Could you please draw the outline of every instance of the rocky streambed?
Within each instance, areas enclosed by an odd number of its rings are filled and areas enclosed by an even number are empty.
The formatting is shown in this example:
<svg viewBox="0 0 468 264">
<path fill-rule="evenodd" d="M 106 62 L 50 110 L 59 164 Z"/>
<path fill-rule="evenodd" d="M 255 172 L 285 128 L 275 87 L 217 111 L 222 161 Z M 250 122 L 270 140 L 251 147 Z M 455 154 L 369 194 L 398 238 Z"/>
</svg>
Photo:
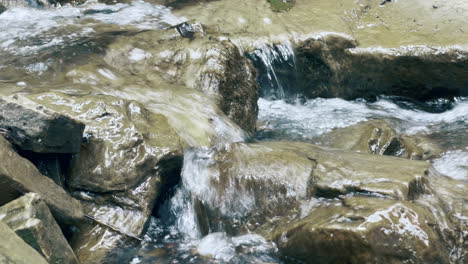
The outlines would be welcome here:
<svg viewBox="0 0 468 264">
<path fill-rule="evenodd" d="M 64 2 L 0 0 L 0 263 L 438 263 L 465 263 L 468 258 L 468 135 L 468 5 L 465 0 L 441 1 L 375 1 L 371 0 L 305 1 L 108 1 Z"/>
</svg>

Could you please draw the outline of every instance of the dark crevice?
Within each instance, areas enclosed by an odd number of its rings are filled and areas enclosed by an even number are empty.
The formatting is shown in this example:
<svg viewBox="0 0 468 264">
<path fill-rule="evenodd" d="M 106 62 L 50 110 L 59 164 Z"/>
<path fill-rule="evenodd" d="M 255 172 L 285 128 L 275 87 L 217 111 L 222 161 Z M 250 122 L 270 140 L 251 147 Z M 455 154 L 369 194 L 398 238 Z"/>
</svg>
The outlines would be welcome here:
<svg viewBox="0 0 468 264">
<path fill-rule="evenodd" d="M 157 217 L 161 217 L 160 209 L 165 202 L 171 199 L 180 183 L 181 179 L 181 175 L 183 164 L 183 156 L 176 156 L 160 161 L 158 165 L 158 169 L 160 172 L 162 184 L 161 183 L 160 193 L 155 203 L 152 213 L 153 216 Z"/>
</svg>

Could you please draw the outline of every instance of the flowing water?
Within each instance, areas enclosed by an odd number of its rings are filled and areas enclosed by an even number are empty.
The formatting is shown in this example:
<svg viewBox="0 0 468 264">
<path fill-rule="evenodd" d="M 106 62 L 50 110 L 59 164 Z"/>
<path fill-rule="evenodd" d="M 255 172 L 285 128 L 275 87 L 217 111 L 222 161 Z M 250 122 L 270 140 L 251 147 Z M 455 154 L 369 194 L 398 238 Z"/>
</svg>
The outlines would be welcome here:
<svg viewBox="0 0 468 264">
<path fill-rule="evenodd" d="M 347 101 L 340 99 L 318 99 L 303 100 L 297 84 L 296 61 L 291 44 L 286 43 L 278 45 L 266 45 L 247 55 L 252 61 L 259 72 L 258 81 L 261 87 L 259 105 L 259 129 L 254 140 L 285 140 L 313 142 L 315 138 L 336 128 L 344 128 L 363 121 L 376 119 L 385 120 L 393 124 L 398 132 L 406 134 L 421 134 L 430 136 L 447 150 L 440 158 L 434 161 L 434 165 L 440 172 L 457 179 L 468 180 L 468 143 L 466 139 L 468 128 L 468 98 L 443 99 L 421 103 L 394 97 L 382 97 L 373 102 L 361 100 Z M 200 200 L 206 203 L 216 203 L 217 192 L 210 185 L 210 180 L 217 177 L 217 172 L 211 169 L 214 151 L 224 144 L 246 140 L 244 133 L 221 117 L 201 100 L 194 104 L 190 98 L 170 106 L 163 104 L 165 94 L 145 91 L 138 94 L 123 89 L 118 91 L 100 90 L 118 96 L 139 101 L 145 104 L 150 110 L 170 116 L 188 113 L 187 108 L 203 109 L 201 116 L 186 119 L 193 124 L 189 127 L 200 126 L 199 131 L 209 131 L 217 137 L 209 140 L 213 146 L 196 147 L 197 138 L 181 124 L 172 123 L 192 147 L 185 151 L 181 180 L 174 190 L 171 198 L 164 202 L 155 216 L 150 219 L 147 231 L 140 246 L 116 250 L 113 257 L 116 262 L 127 263 L 280 263 L 276 246 L 257 234 L 247 234 L 239 236 L 228 236 L 221 225 L 213 232 L 204 237 L 196 215 L 196 203 Z M 106 32 L 141 30 L 158 30 L 181 22 L 186 19 L 174 16 L 169 8 L 140 1 L 134 1 L 128 4 L 110 5 L 90 1 L 79 7 L 65 6 L 52 9 L 13 8 L 0 15 L 0 69 L 11 67 L 16 70 L 20 68 L 28 74 L 40 76 L 54 65 L 54 60 L 65 59 L 44 55 L 68 46 L 76 47 L 83 39 L 95 37 Z M 251 208 L 249 197 L 236 197 L 232 194 L 232 198 L 218 205 L 235 219 Z M 0 77 L 0 83 L 15 85 L 14 91 L 23 89 L 27 84 L 6 74 Z M 136 50 L 131 56 L 137 59 L 144 55 Z M 79 58 L 81 53 L 72 53 L 70 60 Z M 104 71 L 100 74 L 112 77 L 112 72 Z M 209 125 L 202 120 L 211 120 Z"/>
</svg>

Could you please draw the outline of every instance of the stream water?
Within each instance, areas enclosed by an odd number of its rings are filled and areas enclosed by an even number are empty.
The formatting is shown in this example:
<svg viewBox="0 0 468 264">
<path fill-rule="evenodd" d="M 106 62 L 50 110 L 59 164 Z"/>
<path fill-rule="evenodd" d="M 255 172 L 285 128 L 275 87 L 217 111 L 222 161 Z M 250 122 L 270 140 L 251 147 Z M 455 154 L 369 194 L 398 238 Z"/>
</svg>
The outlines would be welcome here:
<svg viewBox="0 0 468 264">
<path fill-rule="evenodd" d="M 445 153 L 434 161 L 434 165 L 440 172 L 457 179 L 468 180 L 468 141 L 465 136 L 468 129 L 468 98 L 441 99 L 428 102 L 415 102 L 404 98 L 392 97 L 382 97 L 372 102 L 361 100 L 347 101 L 340 99 L 315 99 L 305 100 L 301 98 L 301 91 L 296 89 L 295 60 L 292 47 L 288 44 L 263 47 L 248 55 L 258 70 L 262 97 L 258 102 L 260 127 L 253 140 L 263 141 L 282 140 L 313 142 L 315 138 L 336 128 L 344 128 L 363 121 L 376 119 L 389 121 L 398 132 L 406 134 L 420 134 L 429 136 L 446 149 Z M 151 217 L 147 231 L 140 246 L 115 250 L 111 259 L 123 263 L 281 263 L 276 246 L 259 235 L 249 234 L 231 237 L 221 230 L 203 237 L 195 215 L 195 198 L 210 201 L 216 190 L 210 189 L 209 180 L 217 175 L 210 170 L 213 152 L 210 148 L 192 148 L 185 151 L 181 181 L 174 191 L 173 196 L 162 205 L 155 217 Z M 74 41 L 87 37 L 92 37 L 107 30 L 149 29 L 155 30 L 180 23 L 186 19 L 174 16 L 168 8 L 140 1 L 134 1 L 128 4 L 108 5 L 90 1 L 79 7 L 64 6 L 56 9 L 13 8 L 0 15 L 0 69 L 13 65 L 37 76 L 48 70 L 52 63 L 50 58 L 45 60 L 35 60 L 47 50 L 74 44 Z M 218 126 L 223 135 L 221 140 L 225 143 L 245 140 L 240 133 L 228 134 L 232 129 L 220 121 Z M 248 199 L 242 200 L 242 204 L 235 204 L 235 198 L 229 208 L 234 218 L 248 207 Z M 23 85 L 20 80 L 0 77 L 0 83 L 16 85 L 19 90 Z M 130 99 L 145 101 L 136 97 Z"/>
</svg>

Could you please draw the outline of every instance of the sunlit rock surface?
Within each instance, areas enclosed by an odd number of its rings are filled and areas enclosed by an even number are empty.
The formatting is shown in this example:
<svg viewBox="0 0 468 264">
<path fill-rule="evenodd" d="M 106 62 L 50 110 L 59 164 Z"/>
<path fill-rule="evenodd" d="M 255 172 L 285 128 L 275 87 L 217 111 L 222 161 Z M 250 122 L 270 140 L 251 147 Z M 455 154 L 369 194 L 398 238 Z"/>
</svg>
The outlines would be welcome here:
<svg viewBox="0 0 468 264">
<path fill-rule="evenodd" d="M 46 258 L 49 263 L 63 263 L 78 264 L 78 261 L 58 225 L 55 221 L 46 204 L 38 194 L 32 193 L 28 193 L 20 198 L 0 207 L 0 220 L 7 224 L 19 236 L 39 253 Z"/>
<path fill-rule="evenodd" d="M 2 166 L 0 166 L 0 179 L 1 185 L 0 204 L 5 204 L 17 198 L 27 192 L 34 192 L 40 194 L 56 219 L 61 223 L 71 223 L 82 220 L 84 216 L 81 204 L 77 200 L 73 198 L 64 190 L 50 179 L 40 174 L 36 167 L 29 161 L 23 158 L 16 153 L 9 142 L 0 136 L 0 160 L 2 160 Z"/>
<path fill-rule="evenodd" d="M 31 247 L 11 230 L 6 224 L 0 221 L 0 235 L 2 239 L 2 243 L 0 243 L 0 261 L 3 263 L 27 264 L 31 263 L 44 264 L 48 263 L 38 252 Z"/>
</svg>

